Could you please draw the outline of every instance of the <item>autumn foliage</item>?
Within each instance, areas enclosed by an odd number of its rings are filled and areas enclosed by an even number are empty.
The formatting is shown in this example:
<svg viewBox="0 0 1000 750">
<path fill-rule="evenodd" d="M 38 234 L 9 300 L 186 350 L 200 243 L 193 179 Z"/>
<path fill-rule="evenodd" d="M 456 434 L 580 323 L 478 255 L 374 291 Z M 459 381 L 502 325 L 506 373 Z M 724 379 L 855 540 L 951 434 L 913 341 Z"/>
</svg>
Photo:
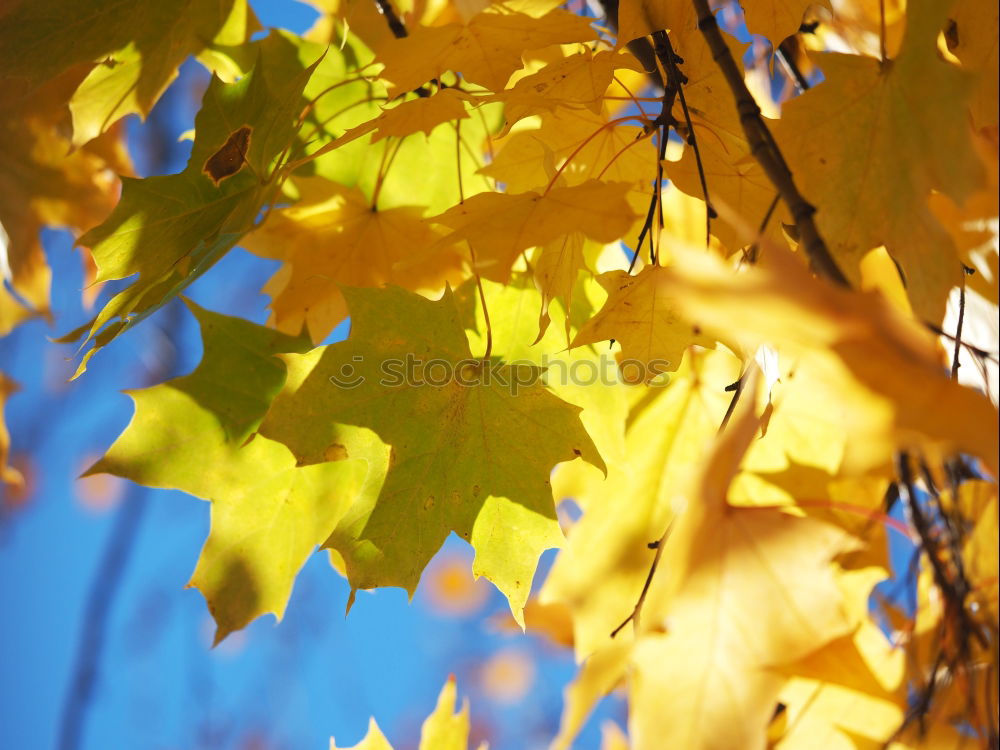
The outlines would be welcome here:
<svg viewBox="0 0 1000 750">
<path fill-rule="evenodd" d="M 608 749 L 991 748 L 998 742 L 997 5 L 983 0 L 749 0 L 620 0 L 603 19 L 588 4 L 550 0 L 312 0 L 322 17 L 305 36 L 260 27 L 248 2 L 17 0 L 0 6 L 0 268 L 0 334 L 48 310 L 50 275 L 38 234 L 44 226 L 71 227 L 92 270 L 90 296 L 106 281 L 127 279 L 66 342 L 80 342 L 79 378 L 92 358 L 176 297 L 237 244 L 282 264 L 263 290 L 271 299 L 267 327 L 187 303 L 201 327 L 205 355 L 193 373 L 134 392 L 134 420 L 87 474 L 106 473 L 211 500 L 211 530 L 192 578 L 217 624 L 216 643 L 266 612 L 282 617 L 300 566 L 321 546 L 354 590 L 396 585 L 414 593 L 428 564 L 451 532 L 475 549 L 473 569 L 507 596 L 514 621 L 570 642 L 579 664 L 553 748 L 568 748 L 597 700 L 620 686 L 628 692 L 628 737 L 607 735 Z M 214 73 L 194 123 L 190 160 L 182 173 L 135 179 L 122 138 L 122 117 L 145 116 L 191 55 Z M 421 749 L 466 748 L 470 723 L 449 681 L 421 739 Z M 23 481 L 7 459 L 11 438 L 0 420 L 0 481 Z M 916 608 L 874 586 L 890 577 L 913 592 Z M 534 580 L 542 551 L 560 548 L 545 581 Z M 890 534 L 912 551 L 913 563 L 889 552 Z M 359 748 L 388 747 L 376 725 Z M 320 345 L 349 316 L 347 340 Z M 0 372 L 0 409 L 17 386 Z"/>
</svg>

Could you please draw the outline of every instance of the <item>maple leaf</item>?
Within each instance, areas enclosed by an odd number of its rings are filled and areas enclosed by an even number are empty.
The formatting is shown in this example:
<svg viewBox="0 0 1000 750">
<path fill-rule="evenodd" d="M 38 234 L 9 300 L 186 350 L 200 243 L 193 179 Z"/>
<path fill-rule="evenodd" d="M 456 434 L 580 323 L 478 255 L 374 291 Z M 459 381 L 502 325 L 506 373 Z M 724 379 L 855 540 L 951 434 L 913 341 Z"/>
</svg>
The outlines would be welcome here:
<svg viewBox="0 0 1000 750">
<path fill-rule="evenodd" d="M 278 329 L 291 334 L 297 333 L 305 323 L 314 342 L 320 342 L 347 316 L 348 309 L 339 288 L 340 284 L 375 287 L 393 283 L 412 289 L 440 289 L 446 281 L 460 281 L 464 257 L 456 250 L 434 254 L 433 261 L 399 268 L 407 259 L 430 247 L 442 236 L 422 219 L 422 207 L 405 206 L 376 210 L 360 191 L 340 186 L 323 179 L 306 178 L 295 182 L 301 193 L 300 202 L 290 207 L 274 211 L 265 225 L 249 234 L 243 241 L 247 249 L 268 257 L 275 257 L 286 262 L 263 289 L 271 295 L 272 322 Z"/>
<path fill-rule="evenodd" d="M 519 254 L 526 249 L 548 243 L 572 232 L 581 232 L 592 239 L 606 243 L 620 239 L 638 216 L 626 200 L 629 184 L 590 180 L 577 186 L 552 188 L 543 193 L 531 191 L 514 195 L 507 193 L 485 193 L 477 195 L 429 220 L 446 226 L 453 230 L 444 242 L 468 241 L 475 252 L 475 267 L 484 277 L 506 283 L 513 264 Z"/>
<path fill-rule="evenodd" d="M 272 354 L 308 350 L 308 341 L 289 337 L 245 321 L 212 313 L 189 303 L 201 325 L 205 354 L 195 372 L 151 388 L 130 393 L 136 405 L 132 422 L 106 453 L 84 476 L 107 472 L 149 486 L 179 489 L 212 502 L 211 529 L 190 584 L 200 589 L 217 624 L 215 643 L 264 613 L 283 614 L 296 574 L 317 545 L 327 537 L 360 489 L 368 470 L 364 461 L 347 460 L 300 468 L 285 446 L 258 436 L 248 442 L 286 376 L 282 363 Z"/>
<path fill-rule="evenodd" d="M 960 282 L 960 266 L 953 244 L 928 209 L 927 200 L 932 189 L 945 193 L 960 203 L 982 182 L 983 172 L 970 141 L 966 107 L 973 84 L 972 77 L 933 54 L 938 33 L 947 18 L 949 4 L 923 0 L 908 5 L 906 33 L 898 57 L 886 62 L 861 56 L 830 53 L 814 56 L 825 77 L 825 82 L 788 103 L 773 131 L 805 196 L 818 208 L 815 220 L 828 245 L 847 275 L 856 280 L 862 254 L 884 244 L 899 264 L 916 314 L 933 322 L 940 321 L 948 291 Z"/>
<path fill-rule="evenodd" d="M 887 465 L 895 448 L 916 447 L 929 456 L 941 456 L 957 450 L 981 457 L 994 476 L 998 473 L 996 410 L 986 397 L 951 380 L 944 371 L 931 334 L 873 293 L 851 293 L 813 278 L 789 251 L 773 246 L 768 248 L 769 264 L 736 276 L 717 259 L 703 252 L 689 251 L 661 277 L 683 311 L 697 318 L 707 331 L 718 331 L 752 351 L 761 343 L 770 343 L 797 357 L 797 368 L 806 374 L 815 403 L 836 403 L 840 423 L 849 435 L 841 468 L 856 472 Z"/>
<path fill-rule="evenodd" d="M 674 30 L 686 19 L 694 15 L 690 3 L 669 3 L 656 0 L 624 0 L 619 3 L 618 16 L 618 32 L 617 43 L 619 47 L 624 47 L 627 43 L 660 30 Z"/>
<path fill-rule="evenodd" d="M 457 199 L 495 188 L 492 181 L 476 172 L 482 165 L 483 145 L 500 124 L 501 104 L 480 103 L 473 118 L 463 103 L 470 96 L 455 89 L 446 88 L 429 97 L 412 99 L 382 110 L 376 102 L 388 100 L 385 84 L 360 77 L 352 62 L 367 55 L 367 51 L 352 42 L 342 55 L 330 48 L 308 83 L 304 94 L 314 103 L 299 139 L 302 143 L 328 138 L 332 142 L 311 151 L 306 162 L 295 171 L 296 175 L 317 177 L 359 190 L 381 208 L 422 204 L 428 213 L 437 213 L 453 205 Z M 318 56 L 325 48 L 297 41 L 302 50 L 319 49 Z M 424 137 L 413 137 L 422 130 Z"/>
<path fill-rule="evenodd" d="M 532 366 L 509 367 L 473 359 L 451 291 L 436 303 L 395 287 L 380 289 L 343 288 L 352 314 L 352 333 L 348 341 L 322 348 L 304 358 L 288 357 L 289 383 L 273 404 L 260 432 L 289 446 L 301 463 L 318 463 L 331 454 L 359 456 L 356 433 L 339 428 L 337 423 L 369 428 L 392 448 L 385 480 L 375 498 L 357 503 L 329 543 L 343 555 L 352 587 L 401 586 L 412 594 L 426 564 L 452 530 L 474 545 L 478 555 L 485 546 L 500 567 L 479 570 L 504 592 L 517 591 L 526 598 L 526 581 L 505 577 L 513 561 L 537 559 L 542 549 L 552 544 L 551 532 L 538 538 L 555 514 L 547 475 L 555 464 L 580 456 L 603 469 L 603 463 L 579 422 L 576 408 L 549 394 L 537 381 L 541 371 Z M 514 375 L 531 382 L 522 388 L 511 385 Z"/>
<path fill-rule="evenodd" d="M 582 110 L 559 109 L 550 114 L 542 114 L 539 128 L 514 132 L 500 141 L 500 149 L 496 156 L 481 172 L 503 183 L 509 193 L 518 193 L 546 187 L 553 175 L 547 168 L 547 161 L 562 169 L 560 176 L 568 186 L 578 185 L 592 179 L 605 179 L 609 181 L 648 184 L 655 174 L 655 148 L 648 138 L 639 140 L 644 131 L 640 127 L 610 123 L 605 116 Z"/>
<path fill-rule="evenodd" d="M 822 475 L 831 479 L 841 471 L 848 446 L 850 427 L 845 421 L 842 407 L 820 398 L 821 388 L 817 383 L 815 368 L 786 349 L 775 353 L 778 360 L 774 374 L 777 379 L 770 387 L 769 402 L 772 408 L 767 421 L 767 434 L 752 446 L 744 463 L 744 470 L 768 475 L 770 482 L 785 486 L 797 480 L 803 481 L 813 490 Z M 765 496 L 776 497 L 774 493 L 755 486 L 753 494 L 758 498 Z M 882 501 L 871 497 L 876 505 Z"/>
<path fill-rule="evenodd" d="M 949 17 L 949 26 L 946 30 L 946 40 L 949 48 L 962 63 L 963 68 L 977 74 L 977 84 L 970 102 L 971 112 L 976 129 L 995 128 L 998 124 L 998 66 L 998 36 L 1000 32 L 1000 9 L 991 5 L 983 5 L 971 0 L 959 0 L 953 4 Z"/>
<path fill-rule="evenodd" d="M 790 516 L 774 509 L 738 509 L 725 502 L 728 486 L 760 425 L 752 394 L 740 401 L 737 412 L 687 491 L 679 490 L 686 503 L 674 522 L 644 603 L 634 645 L 626 641 L 608 646 L 590 658 L 604 665 L 595 676 L 585 670 L 580 679 L 601 680 L 600 689 L 629 671 L 630 737 L 636 750 L 669 746 L 692 748 L 764 748 L 766 726 L 772 715 L 781 681 L 772 668 L 794 661 L 847 632 L 852 628 L 840 605 L 840 596 L 828 562 L 852 544 L 843 532 L 819 522 Z M 565 723 L 557 747 L 572 740 L 573 722 Z M 601 690 L 581 684 L 584 697 L 595 697 Z M 587 700 L 573 704 L 575 714 L 585 713 Z M 665 721 L 664 709 L 669 706 L 669 720 Z M 748 393 L 755 393 L 754 377 Z"/>
<path fill-rule="evenodd" d="M 980 605 L 983 619 L 995 624 L 1000 620 L 1000 576 L 998 572 L 998 560 L 995 554 L 1000 536 L 998 525 L 998 488 L 996 483 L 974 480 L 961 484 L 955 505 L 964 518 L 972 519 L 975 525 L 965 541 L 962 556 L 973 591 L 972 595 Z"/>
<path fill-rule="evenodd" d="M 468 23 L 410 29 L 409 35 L 401 39 L 393 39 L 377 50 L 377 59 L 386 65 L 380 77 L 392 83 L 392 90 L 401 91 L 413 90 L 448 71 L 460 72 L 466 81 L 482 85 L 494 91 L 502 90 L 512 74 L 522 67 L 521 53 L 555 44 L 594 40 L 596 34 L 586 19 L 561 10 L 553 10 L 538 17 L 515 11 L 498 2 L 472 17 Z"/>
<path fill-rule="evenodd" d="M 905 701 L 899 690 L 904 674 L 904 655 L 900 649 L 893 649 L 875 625 L 866 622 L 854 634 L 833 641 L 789 669 L 795 676 L 781 689 L 780 700 L 785 709 L 784 729 L 778 732 L 774 746 L 778 750 L 804 750 L 819 744 L 832 750 L 853 750 L 858 747 L 882 745 L 889 741 L 903 721 Z"/>
<path fill-rule="evenodd" d="M 95 63 L 69 102 L 73 115 L 73 146 L 79 146 L 99 135 L 124 116 L 135 112 L 145 116 L 176 75 L 178 66 L 190 55 L 197 54 L 210 45 L 239 45 L 259 27 L 245 0 L 225 0 L 209 3 L 192 0 L 174 0 L 122 4 L 116 0 L 81 3 L 64 0 L 33 0 L 21 3 L 10 13 L 0 19 L 0 45 L 5 51 L 0 77 L 23 78 L 37 82 L 53 76 L 77 63 Z"/>
<path fill-rule="evenodd" d="M 301 112 L 302 123 L 291 150 L 291 165 L 296 176 L 321 178 L 346 187 L 356 187 L 381 208 L 424 204 L 429 212 L 437 212 L 453 205 L 459 193 L 459 181 L 466 196 L 494 188 L 492 182 L 476 174 L 482 143 L 499 124 L 499 105 L 480 104 L 475 118 L 464 117 L 459 130 L 454 125 L 430 128 L 430 123 L 439 117 L 457 115 L 467 94 L 446 88 L 433 97 L 412 99 L 384 111 L 377 102 L 389 100 L 383 83 L 363 77 L 360 63 L 372 54 L 352 36 L 331 46 L 304 40 L 288 32 L 274 31 L 265 39 L 230 51 L 230 63 L 242 72 L 250 72 L 257 60 L 259 46 L 268 46 L 269 70 L 289 76 L 311 65 L 314 69 L 302 93 L 308 104 Z M 427 128 L 431 129 L 426 137 L 406 137 Z M 456 153 L 457 142 L 461 140 L 461 154 Z M 317 149 L 316 142 L 331 141 Z M 434 170 L 427 170 L 428 163 L 436 164 Z M 415 182 L 422 187 L 414 191 Z"/>
<path fill-rule="evenodd" d="M 664 292 L 659 281 L 663 269 L 659 266 L 647 266 L 635 277 L 623 271 L 611 271 L 597 278 L 608 293 L 608 297 L 603 307 L 577 334 L 571 345 L 576 346 L 612 339 L 621 341 L 621 350 L 616 356 L 622 368 L 622 374 L 627 382 L 647 383 L 664 372 L 675 371 L 680 365 L 682 352 L 693 343 L 711 347 L 715 341 L 702 335 L 699 327 L 686 321 L 669 295 Z"/>
<path fill-rule="evenodd" d="M 371 144 L 388 137 L 404 137 L 421 131 L 428 135 L 439 125 L 456 120 L 467 119 L 469 115 L 463 102 L 469 97 L 458 90 L 449 88 L 440 91 L 433 96 L 411 99 L 389 109 L 385 109 L 377 117 L 350 129 L 326 146 L 311 155 L 317 157 L 341 147 L 371 133 Z"/>
<path fill-rule="evenodd" d="M 567 311 L 572 307 L 574 289 L 580 275 L 587 267 L 584 251 L 587 241 L 581 233 L 571 233 L 540 247 L 533 262 L 534 278 L 542 293 L 542 297 L 538 321 L 538 334 L 536 341 L 544 336 L 551 320 L 549 306 L 553 300 L 558 300 Z M 568 344 L 570 339 L 570 315 L 565 317 L 565 332 Z"/>
<path fill-rule="evenodd" d="M 598 698 L 626 684 L 632 748 L 961 747 L 992 728 L 997 614 L 997 484 L 963 471 L 966 455 L 979 476 L 998 473 L 996 408 L 946 367 L 962 348 L 992 385 L 991 340 L 977 338 L 982 309 L 994 323 L 996 288 L 996 9 L 971 0 L 840 2 L 788 60 L 815 73 L 804 46 L 854 52 L 815 55 L 825 81 L 782 105 L 786 118 L 768 123 L 827 239 L 861 294 L 815 280 L 788 246 L 798 235 L 740 120 L 757 116 L 750 102 L 735 102 L 692 2 L 621 0 L 615 49 L 598 39 L 605 31 L 545 0 L 367 3 L 313 0 L 322 17 L 305 38 L 282 30 L 248 42 L 256 24 L 246 0 L 137 2 L 13 0 L 0 13 L 0 333 L 48 308 L 49 273 L 37 234 L 45 225 L 85 232 L 108 214 L 127 164 L 114 121 L 127 112 L 146 113 L 189 54 L 216 72 L 197 118 L 191 159 L 182 174 L 132 181 L 109 219 L 85 236 L 97 259 L 95 282 L 128 278 L 97 319 L 80 331 L 97 350 L 175 295 L 244 237 L 256 253 L 284 264 L 266 285 L 276 331 L 195 308 L 206 350 L 194 373 L 136 393 L 134 420 L 91 472 L 104 471 L 211 499 L 211 530 L 193 576 L 218 624 L 217 640 L 263 613 L 283 613 L 298 569 L 319 544 L 352 590 L 396 584 L 413 594 L 426 564 L 453 531 L 476 551 L 471 573 L 494 581 L 521 627 L 540 606 L 583 665 L 568 691 L 557 747 L 568 747 Z M 625 43 L 665 28 L 684 83 L 667 112 Z M 868 609 L 874 585 L 889 576 L 889 531 L 919 545 L 912 615 L 882 601 L 876 618 Z M 932 535 L 886 513 L 900 449 L 921 469 Z M 458 750 L 468 745 L 469 719 L 450 680 L 422 733 L 419 750 Z M 744 10 L 748 29 L 777 45 L 807 14 L 805 0 L 759 0 Z M 658 264 L 627 275 L 620 238 L 633 239 L 647 210 Z M 953 345 L 920 326 L 920 318 L 941 324 L 944 299 L 961 280 L 965 294 Z M 0 373 L 0 483 L 17 481 L 2 413 L 14 383 Z M 561 546 L 538 600 L 525 611 L 540 553 Z M 602 342 L 610 337 L 641 374 L 627 387 Z M 350 311 L 354 330 L 346 342 L 311 350 Z M 374 723 L 359 749 L 386 750 L 390 745 Z M 678 371 L 644 385 L 657 358 Z M 608 730 L 604 750 L 628 745 L 620 730 Z M 734 62 L 744 59 L 745 44 L 723 37 Z M 759 58 L 747 75 L 774 84 Z M 735 5 L 719 14 L 722 25 L 740 24 Z M 947 579 L 956 570 L 961 596 L 951 601 Z"/>
<path fill-rule="evenodd" d="M 672 517 L 671 504 L 678 489 L 694 480 L 693 473 L 713 440 L 731 399 L 724 389 L 739 376 L 739 361 L 727 352 L 690 351 L 666 388 L 657 390 L 631 409 L 624 446 L 617 461 L 608 456 L 609 468 L 607 479 L 583 464 L 560 465 L 553 480 L 559 496 L 572 496 L 585 513 L 570 530 L 567 542 L 557 558 L 540 594 L 542 603 L 562 602 L 571 608 L 576 656 L 582 659 L 610 642 L 610 634 L 625 620 L 640 595 L 655 553 L 647 544 L 660 536 Z"/>
<path fill-rule="evenodd" d="M 753 0 L 741 3 L 744 14 L 747 28 L 751 33 L 763 35 L 771 42 L 775 50 L 785 38 L 798 32 L 806 10 L 813 5 L 822 7 L 833 13 L 829 0 Z"/>
<path fill-rule="evenodd" d="M 469 737 L 470 726 L 468 702 L 464 700 L 461 710 L 455 711 L 457 692 L 454 676 L 450 675 L 439 696 L 434 710 L 422 724 L 418 750 L 467 750 Z M 332 736 L 330 742 L 330 750 L 393 750 L 373 718 L 369 722 L 368 732 L 361 742 L 351 748 L 338 748 Z M 485 744 L 479 750 L 485 750 Z"/>
<path fill-rule="evenodd" d="M 112 209 L 120 187 L 112 171 L 129 173 L 131 166 L 122 141 L 122 129 L 117 127 L 72 154 L 66 132 L 69 125 L 69 113 L 65 101 L 82 77 L 80 71 L 73 70 L 41 85 L 30 97 L 21 97 L 15 88 L 5 90 L 0 96 L 0 244 L 6 258 L 3 274 L 20 300 L 0 286 L 0 334 L 6 333 L 18 323 L 34 314 L 49 316 L 50 271 L 38 238 L 42 226 L 63 227 L 82 232 L 100 223 Z"/>
<path fill-rule="evenodd" d="M 97 282 L 139 275 L 129 286 L 112 298 L 91 322 L 63 338 L 70 341 L 86 333 L 85 342 L 94 342 L 76 371 L 81 375 L 89 358 L 127 328 L 151 314 L 213 265 L 253 226 L 261 206 L 273 195 L 276 185 L 271 174 L 274 162 L 291 141 L 304 87 L 312 71 L 312 67 L 288 67 L 278 43 L 261 45 L 259 61 L 255 70 L 231 85 L 212 78 L 196 120 L 196 138 L 186 170 L 178 174 L 141 179 L 123 178 L 122 198 L 106 221 L 80 238 L 80 243 L 91 248 L 98 266 Z M 219 183 L 204 171 L 206 165 L 242 126 L 252 130 L 249 148 L 238 171 Z"/>
<path fill-rule="evenodd" d="M 595 54 L 587 47 L 583 52 L 553 62 L 537 72 L 521 78 L 510 88 L 494 95 L 493 100 L 503 102 L 508 129 L 523 118 L 561 107 L 589 110 L 596 115 L 600 113 L 604 104 L 604 96 L 617 69 L 643 70 L 634 57 L 605 50 Z"/>
<path fill-rule="evenodd" d="M 721 220 L 712 222 L 712 231 L 731 253 L 757 239 L 757 231 L 771 211 L 776 191 L 763 169 L 754 158 L 740 122 L 740 116 L 732 97 L 728 95 L 728 86 L 711 50 L 697 26 L 697 16 L 689 9 L 678 15 L 670 34 L 675 50 L 684 58 L 678 69 L 689 79 L 684 90 L 697 140 L 701 163 L 700 167 L 693 147 L 686 147 L 678 160 L 663 160 L 664 172 L 674 185 L 690 196 L 704 200 L 703 175 L 708 187 L 710 198 L 714 206 L 727 209 Z M 762 233 L 784 245 L 781 224 L 792 222 L 783 206 L 779 205 Z M 746 46 L 728 36 L 726 41 L 734 61 L 742 60 Z M 678 104 L 674 109 L 674 116 L 681 122 L 685 117 Z M 728 221 L 732 213 L 741 218 L 740 222 Z M 683 3 L 684 7 L 690 9 L 691 3 Z"/>
<path fill-rule="evenodd" d="M 764 747 L 764 729 L 772 716 L 780 683 L 771 669 L 802 657 L 851 630 L 829 563 L 834 556 L 852 546 L 842 531 L 812 520 L 792 517 L 774 509 L 736 509 L 726 503 L 726 489 L 759 424 L 751 405 L 735 418 L 704 467 L 698 495 L 688 498 L 688 504 L 671 531 L 664 555 L 649 593 L 645 626 L 653 632 L 638 639 L 631 661 L 636 671 L 630 691 L 632 737 L 636 748 L 655 747 L 663 740 L 688 748 Z M 666 738 L 660 736 L 664 701 L 677 714 Z M 693 676 L 682 683 L 670 678 L 673 669 Z M 671 670 L 660 669 L 659 664 L 671 664 Z M 654 632 L 661 624 L 666 633 Z"/>
</svg>

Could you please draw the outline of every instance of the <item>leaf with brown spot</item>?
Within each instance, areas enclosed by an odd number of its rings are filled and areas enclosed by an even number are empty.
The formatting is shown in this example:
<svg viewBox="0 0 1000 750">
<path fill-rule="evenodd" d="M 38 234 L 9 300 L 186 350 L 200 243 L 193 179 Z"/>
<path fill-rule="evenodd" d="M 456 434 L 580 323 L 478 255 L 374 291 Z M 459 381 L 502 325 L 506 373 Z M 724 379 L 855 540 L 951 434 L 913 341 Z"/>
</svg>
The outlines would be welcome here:
<svg viewBox="0 0 1000 750">
<path fill-rule="evenodd" d="M 223 145 L 205 161 L 202 171 L 207 174 L 216 186 L 223 180 L 239 172 L 246 162 L 246 156 L 249 150 L 253 130 L 251 126 L 244 125 L 232 133 Z"/>
</svg>

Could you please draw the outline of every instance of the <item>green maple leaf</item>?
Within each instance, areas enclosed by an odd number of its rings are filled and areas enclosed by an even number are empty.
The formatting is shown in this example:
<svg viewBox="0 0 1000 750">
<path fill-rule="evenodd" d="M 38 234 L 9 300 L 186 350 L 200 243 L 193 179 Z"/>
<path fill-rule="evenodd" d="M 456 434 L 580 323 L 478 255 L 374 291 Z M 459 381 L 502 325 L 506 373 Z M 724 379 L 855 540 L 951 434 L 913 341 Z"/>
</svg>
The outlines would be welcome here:
<svg viewBox="0 0 1000 750">
<path fill-rule="evenodd" d="M 285 369 L 274 353 L 307 351 L 309 340 L 289 337 L 246 321 L 213 313 L 191 305 L 201 325 L 205 355 L 194 373 L 131 394 L 136 408 L 131 424 L 87 474 L 110 473 L 148 486 L 177 489 L 212 501 L 211 530 L 190 584 L 202 590 L 217 625 L 216 642 L 265 613 L 283 614 L 296 574 L 310 553 L 327 537 L 360 489 L 368 469 L 364 461 L 346 460 L 299 468 L 292 454 L 281 444 L 258 436 L 247 442 L 285 380 Z"/>
<path fill-rule="evenodd" d="M 352 587 L 401 586 L 412 594 L 426 564 L 453 530 L 477 550 L 476 571 L 493 581 L 508 597 L 518 615 L 540 552 L 560 542 L 548 474 L 557 463 L 580 457 L 603 469 L 604 464 L 579 420 L 579 409 L 558 399 L 537 381 L 542 369 L 530 365 L 510 366 L 472 358 L 461 315 L 451 291 L 435 302 L 399 288 L 381 289 L 343 288 L 353 319 L 350 339 L 301 356 L 286 356 L 289 378 L 261 426 L 261 434 L 286 443 L 301 463 L 311 464 L 331 458 L 365 457 L 373 464 L 366 489 L 327 542 L 343 555 Z M 374 443 L 371 429 L 390 448 Z M 414 363 L 410 375 L 404 374 L 408 357 Z M 502 384 L 519 377 L 520 387 Z M 375 470 L 385 468 L 384 482 Z"/>
<path fill-rule="evenodd" d="M 258 25 L 245 0 L 155 0 L 148 2 L 113 0 L 26 0 L 0 19 L 0 47 L 5 51 L 0 64 L 0 78 L 21 78 L 32 84 L 43 81 L 78 63 L 96 63 L 74 94 L 70 103 L 74 125 L 73 146 L 80 146 L 100 134 L 126 114 L 147 115 L 158 98 L 176 76 L 178 67 L 189 55 L 200 54 L 213 45 L 241 45 Z"/>
<path fill-rule="evenodd" d="M 187 167 L 179 174 L 139 179 L 123 178 L 122 199 L 105 222 L 82 236 L 79 243 L 91 248 L 98 267 L 97 282 L 126 278 L 137 273 L 139 277 L 107 303 L 93 321 L 63 338 L 70 341 L 86 333 L 93 346 L 79 366 L 77 375 L 83 372 L 90 356 L 125 330 L 157 310 L 220 259 L 253 225 L 262 206 L 274 196 L 279 183 L 272 175 L 274 164 L 295 137 L 295 119 L 304 103 L 302 94 L 315 66 L 289 64 L 290 54 L 281 37 L 273 34 L 271 43 L 261 43 L 255 68 L 235 84 L 226 84 L 213 77 L 196 118 L 196 138 Z M 207 164 L 230 145 L 232 137 L 249 127 L 244 163 L 235 158 L 236 171 L 219 179 L 206 172 Z"/>
</svg>

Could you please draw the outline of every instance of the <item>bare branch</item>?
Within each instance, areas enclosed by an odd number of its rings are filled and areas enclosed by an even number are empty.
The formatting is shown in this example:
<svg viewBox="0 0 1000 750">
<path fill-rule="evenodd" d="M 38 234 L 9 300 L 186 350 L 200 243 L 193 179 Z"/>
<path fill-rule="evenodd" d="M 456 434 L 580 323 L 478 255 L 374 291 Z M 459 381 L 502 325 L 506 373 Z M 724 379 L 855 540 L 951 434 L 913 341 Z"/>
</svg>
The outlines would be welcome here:
<svg viewBox="0 0 1000 750">
<path fill-rule="evenodd" d="M 748 89 L 739 68 L 723 38 L 717 22 L 709 7 L 707 0 L 692 0 L 698 17 L 698 25 L 735 98 L 742 128 L 754 156 L 778 191 L 789 210 L 797 226 L 801 244 L 815 272 L 845 287 L 851 286 L 832 257 L 816 226 L 813 216 L 816 210 L 799 192 L 794 182 L 793 176 L 762 117 L 759 108 Z"/>
<path fill-rule="evenodd" d="M 390 30 L 397 39 L 404 38 L 408 36 L 407 30 L 399 17 L 393 8 L 389 0 L 374 0 L 379 13 L 385 18 Z"/>
</svg>

